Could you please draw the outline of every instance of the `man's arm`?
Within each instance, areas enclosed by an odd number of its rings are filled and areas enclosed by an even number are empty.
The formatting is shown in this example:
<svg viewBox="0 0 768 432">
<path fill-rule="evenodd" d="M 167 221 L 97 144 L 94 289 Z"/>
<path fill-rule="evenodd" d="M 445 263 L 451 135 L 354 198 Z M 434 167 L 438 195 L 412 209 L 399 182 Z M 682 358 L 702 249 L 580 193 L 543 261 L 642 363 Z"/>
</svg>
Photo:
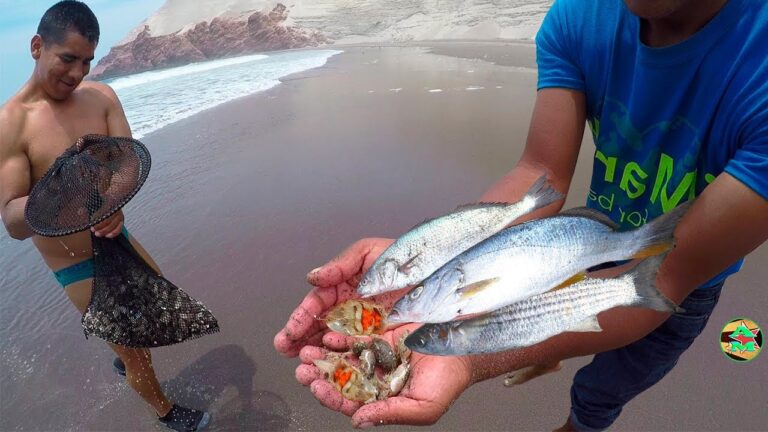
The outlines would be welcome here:
<svg viewBox="0 0 768 432">
<path fill-rule="evenodd" d="M 30 163 L 22 145 L 19 141 L 20 137 L 20 132 L 23 128 L 23 113 L 13 106 L 7 105 L 0 110 L 0 215 L 7 231 L 12 238 L 19 240 L 23 240 L 30 237 L 34 234 L 27 225 L 24 216 L 24 212 L 31 183 L 31 172 Z"/>
<path fill-rule="evenodd" d="M 514 168 L 482 196 L 481 201 L 490 201 L 513 202 L 523 197 L 529 188 L 540 175 L 546 174 L 553 187 L 564 194 L 568 192 L 576 164 L 583 136 L 586 119 L 586 105 L 584 93 L 560 88 L 549 88 L 538 91 L 524 152 Z M 556 213 L 564 204 L 564 199 L 557 203 L 519 219 L 520 222 Z"/>
<path fill-rule="evenodd" d="M 131 130 L 120 101 L 118 97 L 112 88 L 105 84 L 99 83 L 94 83 L 96 89 L 100 91 L 108 100 L 107 121 L 109 136 L 120 137 L 131 137 L 132 135 Z"/>
<path fill-rule="evenodd" d="M 657 277 L 657 285 L 662 292 L 678 304 L 696 288 L 759 246 L 768 239 L 768 201 L 727 173 L 723 173 L 705 189 L 679 224 L 675 232 L 677 246 L 666 258 Z M 469 357 L 474 381 L 480 381 L 535 364 L 597 353 L 625 346 L 645 336 L 665 321 L 669 314 L 639 308 L 614 308 L 599 315 L 599 321 L 604 331 L 597 333 L 568 333 L 559 335 L 537 345 L 524 349 L 486 356 Z"/>
</svg>

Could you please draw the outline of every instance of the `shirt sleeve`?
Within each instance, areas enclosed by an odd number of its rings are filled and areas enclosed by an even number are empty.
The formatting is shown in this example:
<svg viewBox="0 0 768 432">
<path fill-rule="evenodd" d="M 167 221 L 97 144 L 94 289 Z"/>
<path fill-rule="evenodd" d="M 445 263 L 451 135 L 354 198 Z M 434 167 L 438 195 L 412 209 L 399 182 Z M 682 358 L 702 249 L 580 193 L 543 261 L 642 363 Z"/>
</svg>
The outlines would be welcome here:
<svg viewBox="0 0 768 432">
<path fill-rule="evenodd" d="M 760 122 L 760 127 L 756 127 L 754 132 L 749 134 L 744 140 L 744 144 L 737 150 L 734 156 L 726 165 L 725 172 L 726 172 L 753 190 L 768 201 L 768 106 L 765 111 L 759 119 L 755 119 L 755 122 Z"/>
<path fill-rule="evenodd" d="M 536 48 L 538 71 L 538 89 L 554 87 L 585 91 L 585 80 L 583 72 L 575 59 L 576 51 L 572 41 L 578 40 L 572 25 L 569 25 L 569 20 L 576 20 L 576 15 L 568 15 L 570 0 L 557 0 L 549 10 L 536 36 Z"/>
</svg>

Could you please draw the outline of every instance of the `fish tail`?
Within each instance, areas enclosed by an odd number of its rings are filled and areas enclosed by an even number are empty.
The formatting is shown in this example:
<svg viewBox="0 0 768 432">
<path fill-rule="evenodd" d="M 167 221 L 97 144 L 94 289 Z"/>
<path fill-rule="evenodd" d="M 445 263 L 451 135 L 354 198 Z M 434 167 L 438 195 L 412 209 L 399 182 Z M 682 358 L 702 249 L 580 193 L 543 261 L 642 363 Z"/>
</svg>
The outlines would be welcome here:
<svg viewBox="0 0 768 432">
<path fill-rule="evenodd" d="M 635 297 L 630 305 L 648 308 L 663 312 L 683 312 L 685 311 L 661 293 L 656 286 L 656 278 L 661 264 L 666 257 L 667 252 L 659 255 L 648 258 L 644 260 L 630 271 L 628 275 L 633 281 L 635 292 Z"/>
<path fill-rule="evenodd" d="M 525 199 L 534 201 L 533 202 L 531 211 L 544 207 L 557 201 L 565 197 L 564 195 L 554 189 L 548 181 L 546 174 L 540 176 L 527 192 L 524 198 Z"/>
<path fill-rule="evenodd" d="M 656 218 L 634 232 L 639 243 L 635 252 L 632 257 L 634 259 L 640 259 L 658 255 L 672 249 L 675 245 L 675 241 L 673 233 L 680 219 L 684 216 L 691 204 L 691 200 L 677 207 L 671 211 Z"/>
</svg>

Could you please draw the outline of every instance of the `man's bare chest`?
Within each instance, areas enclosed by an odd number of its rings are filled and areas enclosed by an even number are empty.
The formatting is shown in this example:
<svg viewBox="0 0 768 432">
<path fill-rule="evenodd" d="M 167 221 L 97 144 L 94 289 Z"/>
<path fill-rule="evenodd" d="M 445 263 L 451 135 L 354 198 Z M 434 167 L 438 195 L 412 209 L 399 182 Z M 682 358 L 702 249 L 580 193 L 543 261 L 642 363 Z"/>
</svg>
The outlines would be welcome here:
<svg viewBox="0 0 768 432">
<path fill-rule="evenodd" d="M 83 104 L 78 106 L 68 107 L 61 109 L 53 109 L 46 107 L 34 110 L 30 113 L 25 122 L 24 139 L 27 145 L 27 154 L 30 162 L 33 183 L 37 182 L 56 159 L 80 137 L 87 134 L 108 134 L 108 128 L 105 110 Z"/>
</svg>

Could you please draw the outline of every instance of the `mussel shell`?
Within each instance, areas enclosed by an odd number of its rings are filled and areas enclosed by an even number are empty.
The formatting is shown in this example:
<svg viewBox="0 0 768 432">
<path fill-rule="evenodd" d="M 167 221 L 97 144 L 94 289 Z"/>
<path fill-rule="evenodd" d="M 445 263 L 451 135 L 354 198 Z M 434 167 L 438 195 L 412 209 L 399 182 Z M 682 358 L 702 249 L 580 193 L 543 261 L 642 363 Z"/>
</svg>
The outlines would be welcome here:
<svg viewBox="0 0 768 432">
<path fill-rule="evenodd" d="M 398 357 L 390 345 L 382 339 L 374 338 L 371 344 L 371 348 L 375 356 L 376 364 L 382 368 L 383 370 L 388 372 L 394 370 L 398 364 Z"/>
</svg>

